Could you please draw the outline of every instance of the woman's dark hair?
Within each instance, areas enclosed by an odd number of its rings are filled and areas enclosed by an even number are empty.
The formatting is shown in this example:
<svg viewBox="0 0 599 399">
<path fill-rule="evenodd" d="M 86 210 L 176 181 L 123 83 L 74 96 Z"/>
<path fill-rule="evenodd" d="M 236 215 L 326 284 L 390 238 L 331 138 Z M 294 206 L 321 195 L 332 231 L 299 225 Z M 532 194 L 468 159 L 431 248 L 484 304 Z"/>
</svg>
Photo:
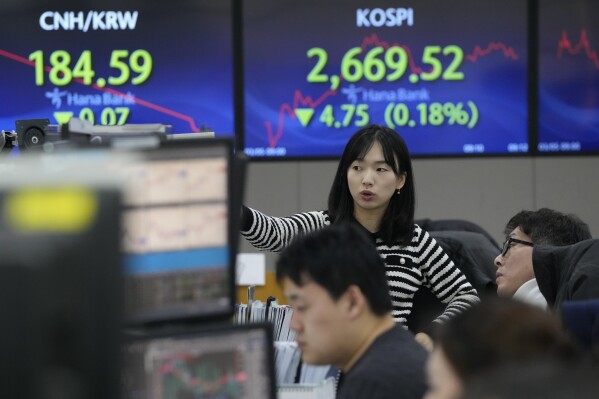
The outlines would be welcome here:
<svg viewBox="0 0 599 399">
<path fill-rule="evenodd" d="M 405 246 L 410 243 L 413 237 L 415 205 L 415 189 L 410 155 L 406 143 L 398 133 L 391 129 L 378 125 L 370 125 L 361 129 L 350 138 L 344 150 L 329 194 L 328 209 L 332 224 L 347 221 L 353 221 L 354 202 L 349 189 L 347 177 L 348 170 L 353 162 L 358 159 L 363 159 L 375 142 L 379 143 L 382 149 L 386 163 L 391 166 L 396 176 L 405 175 L 406 179 L 400 195 L 393 195 L 382 219 L 379 235 L 386 243 L 398 243 Z"/>
</svg>

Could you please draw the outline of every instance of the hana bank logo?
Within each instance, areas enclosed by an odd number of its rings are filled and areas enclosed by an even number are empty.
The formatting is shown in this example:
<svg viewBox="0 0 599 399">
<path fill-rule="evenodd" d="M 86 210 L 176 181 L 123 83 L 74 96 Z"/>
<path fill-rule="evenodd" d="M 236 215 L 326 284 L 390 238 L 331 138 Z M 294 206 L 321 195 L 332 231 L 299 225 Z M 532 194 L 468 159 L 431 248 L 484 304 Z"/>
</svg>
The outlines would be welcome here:
<svg viewBox="0 0 599 399">
<path fill-rule="evenodd" d="M 370 9 L 368 8 L 356 9 L 356 27 L 400 27 L 405 25 L 409 26 L 413 26 L 414 18 L 414 13 L 412 8 L 388 8 L 384 9 L 380 8 L 376 8 Z"/>
</svg>

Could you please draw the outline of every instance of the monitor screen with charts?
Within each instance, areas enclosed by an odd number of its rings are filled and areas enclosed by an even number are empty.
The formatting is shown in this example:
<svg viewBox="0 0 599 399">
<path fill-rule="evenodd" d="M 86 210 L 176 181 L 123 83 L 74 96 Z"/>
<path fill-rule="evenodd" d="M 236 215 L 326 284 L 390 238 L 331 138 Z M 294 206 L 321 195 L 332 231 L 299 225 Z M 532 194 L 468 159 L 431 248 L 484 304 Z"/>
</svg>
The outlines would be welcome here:
<svg viewBox="0 0 599 399">
<path fill-rule="evenodd" d="M 124 201 L 122 242 L 125 266 L 125 311 L 127 320 L 134 323 L 146 323 L 205 318 L 228 318 L 232 315 L 234 303 L 234 258 L 231 234 L 230 206 L 232 143 L 229 139 L 191 139 L 163 142 L 153 148 L 138 149 L 142 160 L 119 172 L 125 176 L 127 190 Z"/>
<path fill-rule="evenodd" d="M 123 373 L 122 377 L 123 399 L 208 398 L 246 399 L 275 399 L 273 344 L 270 324 L 235 325 L 231 324 L 178 335 L 134 337 L 125 344 L 123 351 Z"/>
<path fill-rule="evenodd" d="M 599 153 L 599 57 L 597 50 L 599 46 L 599 28 L 592 17 L 599 12 L 599 2 L 588 0 L 574 0 L 567 2 L 556 0 L 539 0 L 539 47 L 538 52 L 539 62 L 538 103 L 538 141 L 536 148 L 540 154 L 595 154 Z"/>
<path fill-rule="evenodd" d="M 500 2 L 423 0 L 410 2 L 350 0 L 254 0 L 244 2 L 242 11 L 244 90 L 244 151 L 252 158 L 271 159 L 294 158 L 300 159 L 333 158 L 340 156 L 349 137 L 364 125 L 381 124 L 397 130 L 404 138 L 413 156 L 478 156 L 528 153 L 528 72 L 528 1 L 506 0 Z"/>
<path fill-rule="evenodd" d="M 230 0 L 173 0 L 166 2 L 153 0 L 141 1 L 99 0 L 90 1 L 70 0 L 1 0 L 0 11 L 3 27 L 0 37 L 0 69 L 3 74 L 0 84 L 3 95 L 0 101 L 0 130 L 13 130 L 18 119 L 48 118 L 51 124 L 65 124 L 72 116 L 100 125 L 115 125 L 149 123 L 172 124 L 174 134 L 211 130 L 224 137 L 232 137 L 234 130 L 232 4 Z"/>
</svg>

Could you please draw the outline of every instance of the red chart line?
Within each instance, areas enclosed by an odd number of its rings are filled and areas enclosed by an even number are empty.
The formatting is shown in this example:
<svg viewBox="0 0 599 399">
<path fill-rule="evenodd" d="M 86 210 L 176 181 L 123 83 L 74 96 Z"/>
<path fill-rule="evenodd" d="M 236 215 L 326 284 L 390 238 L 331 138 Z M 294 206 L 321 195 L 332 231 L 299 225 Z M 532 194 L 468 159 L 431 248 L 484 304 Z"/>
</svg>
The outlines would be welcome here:
<svg viewBox="0 0 599 399">
<path fill-rule="evenodd" d="M 303 95 L 300 90 L 295 90 L 294 97 L 292 104 L 284 103 L 281 106 L 279 112 L 279 117 L 278 126 L 276 134 L 273 134 L 272 124 L 269 120 L 264 122 L 267 131 L 269 146 L 272 148 L 276 147 L 278 140 L 282 138 L 285 114 L 288 114 L 292 119 L 296 119 L 296 115 L 294 111 L 299 105 L 315 108 L 327 98 L 337 94 L 337 90 L 328 90 L 315 100 L 312 99 L 312 97 Z"/>
<path fill-rule="evenodd" d="M 327 98 L 337 94 L 339 90 L 327 90 L 314 101 L 311 96 L 304 96 L 300 89 L 295 89 L 292 103 L 285 103 L 281 104 L 279 111 L 278 123 L 276 133 L 273 130 L 272 124 L 269 120 L 264 122 L 270 148 L 275 148 L 277 143 L 283 135 L 284 125 L 286 114 L 292 119 L 297 119 L 294 110 L 300 105 L 315 108 Z M 490 42 L 487 46 L 483 48 L 477 44 L 471 53 L 464 56 L 465 59 L 471 62 L 476 62 L 481 58 L 498 51 L 502 52 L 505 57 L 515 61 L 519 59 L 517 52 L 511 47 L 501 42 Z M 408 46 L 397 43 L 390 43 L 379 39 L 378 35 L 373 34 L 363 39 L 359 47 L 363 50 L 370 46 L 381 46 L 387 49 L 391 47 L 399 47 L 403 48 L 408 56 L 408 64 L 411 72 L 416 74 L 420 73 L 424 70 L 416 65 L 411 50 Z M 343 76 L 340 76 L 340 80 L 343 81 Z"/>
<path fill-rule="evenodd" d="M 557 50 L 557 57 L 562 59 L 564 51 L 566 51 L 571 55 L 576 55 L 583 51 L 586 56 L 593 62 L 595 68 L 599 69 L 599 57 L 596 51 L 591 48 L 590 40 L 588 38 L 588 33 L 586 29 L 581 29 L 578 42 L 577 44 L 573 46 L 565 30 L 562 31 L 561 38 L 558 43 Z"/>
<path fill-rule="evenodd" d="M 192 117 L 161 106 L 139 98 L 131 96 L 126 93 L 107 87 L 101 87 L 96 84 L 89 85 L 85 85 L 82 79 L 76 78 L 72 80 L 84 86 L 95 88 L 94 89 L 111 94 L 136 103 L 137 104 L 184 121 L 189 124 L 192 132 L 197 132 L 200 130 Z M 1 49 L 0 50 L 0 55 L 5 57 L 32 67 L 34 67 L 35 63 L 25 58 Z M 45 71 L 49 72 L 52 68 L 48 66 L 44 66 Z"/>
</svg>

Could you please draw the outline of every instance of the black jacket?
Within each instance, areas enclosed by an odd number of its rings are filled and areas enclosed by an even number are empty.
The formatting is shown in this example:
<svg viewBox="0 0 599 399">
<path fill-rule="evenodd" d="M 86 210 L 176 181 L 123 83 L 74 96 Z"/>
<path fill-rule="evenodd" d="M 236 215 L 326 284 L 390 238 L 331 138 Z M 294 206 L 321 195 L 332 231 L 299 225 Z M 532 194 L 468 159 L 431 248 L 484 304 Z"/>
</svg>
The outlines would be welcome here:
<svg viewBox="0 0 599 399">
<path fill-rule="evenodd" d="M 572 245 L 560 247 L 544 246 L 535 246 L 533 250 L 533 269 L 541 292 L 546 299 L 550 308 L 555 312 L 559 312 L 564 301 L 583 300 L 594 298 L 599 298 L 599 239 L 590 239 Z"/>
<path fill-rule="evenodd" d="M 469 231 L 433 231 L 428 233 L 441 246 L 449 257 L 462 272 L 471 285 L 477 290 L 479 297 L 496 296 L 496 291 L 494 258 L 499 254 L 500 249 L 494 245 L 482 234 Z M 430 322 L 443 310 L 445 305 L 440 302 L 430 291 L 421 289 L 415 295 L 413 303 L 413 310 L 408 321 L 408 328 L 414 332 L 424 331 L 434 335 L 434 331 L 428 330 Z"/>
</svg>

